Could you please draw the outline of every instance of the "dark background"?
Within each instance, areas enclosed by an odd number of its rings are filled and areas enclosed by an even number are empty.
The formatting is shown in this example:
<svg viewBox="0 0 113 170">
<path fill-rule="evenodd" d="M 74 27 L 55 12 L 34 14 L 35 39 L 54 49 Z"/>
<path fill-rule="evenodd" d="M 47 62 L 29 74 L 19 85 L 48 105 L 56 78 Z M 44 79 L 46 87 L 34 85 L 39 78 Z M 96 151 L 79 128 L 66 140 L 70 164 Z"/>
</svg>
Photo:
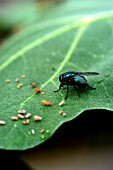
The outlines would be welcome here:
<svg viewBox="0 0 113 170">
<path fill-rule="evenodd" d="M 0 153 L 0 166 L 7 170 L 7 164 L 9 168 L 19 170 L 25 169 L 44 170 L 55 170 L 59 169 L 72 170 L 76 169 L 79 170 L 109 170 L 113 169 L 113 115 L 111 111 L 103 110 L 93 110 L 91 111 L 85 111 L 75 119 L 69 122 L 63 124 L 49 140 L 35 148 L 24 151 L 5 151 L 1 150 Z"/>
</svg>

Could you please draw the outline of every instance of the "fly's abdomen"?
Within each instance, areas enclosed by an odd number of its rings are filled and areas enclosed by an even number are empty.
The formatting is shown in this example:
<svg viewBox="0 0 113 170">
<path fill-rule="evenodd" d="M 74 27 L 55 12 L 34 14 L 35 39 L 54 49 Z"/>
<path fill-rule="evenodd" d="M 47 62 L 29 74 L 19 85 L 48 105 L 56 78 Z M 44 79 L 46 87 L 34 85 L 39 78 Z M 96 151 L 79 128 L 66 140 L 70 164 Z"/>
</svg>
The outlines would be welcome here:
<svg viewBox="0 0 113 170">
<path fill-rule="evenodd" d="M 74 77 L 74 84 L 79 87 L 83 87 L 82 88 L 86 87 L 87 83 L 87 81 L 84 77 L 77 75 L 75 76 Z"/>
</svg>

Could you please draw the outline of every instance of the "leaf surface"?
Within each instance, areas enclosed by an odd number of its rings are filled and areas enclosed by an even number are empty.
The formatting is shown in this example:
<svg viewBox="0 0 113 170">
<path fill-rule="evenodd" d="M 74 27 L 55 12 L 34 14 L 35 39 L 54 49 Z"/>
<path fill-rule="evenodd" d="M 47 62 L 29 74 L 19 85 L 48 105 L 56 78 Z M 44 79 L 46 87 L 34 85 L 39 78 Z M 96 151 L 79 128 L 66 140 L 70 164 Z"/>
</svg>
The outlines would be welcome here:
<svg viewBox="0 0 113 170">
<path fill-rule="evenodd" d="M 74 10 L 75 1 L 71 1 L 71 6 L 69 9 L 70 1 L 58 7 L 52 18 L 42 22 L 36 23 L 10 39 L 1 47 L 0 56 L 0 69 L 1 85 L 0 92 L 1 96 L 0 101 L 0 120 L 3 120 L 7 123 L 4 125 L 0 125 L 0 149 L 23 150 L 34 147 L 45 141 L 53 135 L 57 128 L 65 122 L 73 119 L 84 111 L 94 109 L 104 109 L 113 110 L 113 46 L 112 48 L 113 40 L 113 10 L 108 9 L 108 5 L 95 3 L 92 5 L 93 13 L 83 10 L 83 4 L 81 7 L 82 15 L 76 15 L 80 12 Z M 65 98 L 66 92 L 66 87 L 62 88 L 59 92 L 55 93 L 53 91 L 58 89 L 60 83 L 58 79 L 60 73 L 68 72 L 66 71 L 89 72 L 98 72 L 100 76 L 92 76 L 86 77 L 88 84 L 96 88 L 96 90 L 92 90 L 88 89 L 80 92 L 80 98 L 71 86 L 70 88 L 68 97 L 63 106 L 59 106 L 59 103 Z M 30 121 L 29 124 L 23 124 L 23 120 L 26 120 L 26 118 L 15 121 L 11 120 L 11 116 L 18 116 L 17 111 L 24 109 L 27 113 L 31 113 Z M 35 89 L 31 87 L 32 82 L 36 82 L 37 86 L 35 87 L 40 87 L 42 92 L 46 94 L 36 94 Z M 44 100 L 51 101 L 53 105 L 51 106 L 46 106 L 41 102 Z M 35 122 L 34 116 L 41 116 L 42 120 Z M 18 90 L 17 85 L 21 83 L 24 85 Z M 59 114 L 62 110 L 67 116 L 63 116 Z M 20 81 L 16 84 L 15 80 L 18 77 Z M 11 79 L 10 83 L 5 82 L 6 79 Z M 97 4 L 100 11 L 96 11 Z M 22 79 L 22 75 L 26 75 L 26 77 Z M 90 9 L 87 3 L 86 7 Z M 44 129 L 43 133 L 39 132 Z"/>
</svg>

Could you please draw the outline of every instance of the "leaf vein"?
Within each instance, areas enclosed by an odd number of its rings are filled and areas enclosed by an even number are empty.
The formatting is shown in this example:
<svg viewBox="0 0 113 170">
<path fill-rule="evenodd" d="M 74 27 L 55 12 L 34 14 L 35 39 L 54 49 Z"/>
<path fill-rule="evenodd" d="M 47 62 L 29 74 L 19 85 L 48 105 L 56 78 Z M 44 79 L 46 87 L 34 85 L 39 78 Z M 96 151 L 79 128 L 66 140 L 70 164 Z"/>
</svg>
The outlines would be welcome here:
<svg viewBox="0 0 113 170">
<path fill-rule="evenodd" d="M 34 41 L 23 48 L 22 49 L 11 56 L 4 63 L 0 65 L 0 71 L 1 71 L 10 64 L 17 59 L 30 50 L 34 48 L 55 37 L 71 30 L 78 27 L 85 26 L 92 23 L 93 22 L 95 22 L 101 20 L 106 19 L 110 18 L 109 19 L 113 17 L 113 11 L 111 11 L 108 13 L 105 12 L 93 15 L 84 17 L 76 22 L 69 24 L 66 25 L 58 29 L 56 29 L 56 30 L 45 35 L 37 40 Z"/>
<path fill-rule="evenodd" d="M 69 49 L 64 59 L 59 67 L 55 73 L 43 84 L 42 84 L 41 88 L 43 88 L 48 84 L 51 82 L 53 82 L 54 78 L 58 75 L 59 75 L 60 71 L 63 69 L 66 64 L 70 59 L 79 42 L 84 32 L 88 26 L 89 25 L 82 27 L 78 30 L 77 36 L 75 33 L 75 36 Z M 23 107 L 25 103 L 31 99 L 35 94 L 32 95 L 23 102 L 20 104 L 21 108 Z"/>
<path fill-rule="evenodd" d="M 27 45 L 19 51 L 11 56 L 10 55 L 9 59 L 2 64 L 1 63 L 0 70 L 1 71 L 10 64 L 17 59 L 23 55 L 27 52 L 36 47 L 51 39 L 56 37 L 57 36 L 69 31 L 77 27 L 78 25 L 79 24 L 75 24 L 76 23 L 69 25 L 69 24 L 60 28 L 55 30 L 55 31 L 49 33 L 38 39 Z"/>
</svg>

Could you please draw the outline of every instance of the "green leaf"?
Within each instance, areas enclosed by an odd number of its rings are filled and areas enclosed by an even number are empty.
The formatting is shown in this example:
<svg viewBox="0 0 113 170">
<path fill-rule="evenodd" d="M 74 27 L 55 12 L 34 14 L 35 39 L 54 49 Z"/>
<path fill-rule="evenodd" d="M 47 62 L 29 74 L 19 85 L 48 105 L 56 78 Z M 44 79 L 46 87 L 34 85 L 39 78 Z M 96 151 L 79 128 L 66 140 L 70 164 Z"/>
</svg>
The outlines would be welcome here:
<svg viewBox="0 0 113 170">
<path fill-rule="evenodd" d="M 108 4 L 90 1 L 93 3 L 91 8 L 93 12 L 89 11 L 89 13 L 84 9 L 90 9 L 91 2 L 84 7 L 82 2 L 80 8 L 83 15 L 76 15 L 80 13 L 74 10 L 74 6 L 81 3 L 80 2 L 71 1 L 71 6 L 69 9 L 70 1 L 66 1 L 68 2 L 59 6 L 58 5 L 55 16 L 55 11 L 52 19 L 45 20 L 41 22 L 34 24 L 22 32 L 11 38 L 2 46 L 0 53 L 0 71 L 1 83 L 0 92 L 1 96 L 0 101 L 0 120 L 6 121 L 6 125 L 0 125 L 0 149 L 23 150 L 37 146 L 51 137 L 58 128 L 61 125 L 65 122 L 73 119 L 84 111 L 94 109 L 104 109 L 113 110 L 113 50 L 112 46 L 113 42 L 113 12 L 110 8 L 109 2 Z M 61 89 L 59 92 L 55 93 L 53 91 L 58 89 L 59 85 L 59 81 L 58 78 L 60 73 L 71 71 L 85 71 L 98 72 L 100 76 L 90 76 L 86 78 L 91 86 L 96 87 L 96 90 L 87 89 L 80 93 L 80 98 L 74 90 L 74 89 L 70 87 L 68 98 L 62 106 L 58 105 L 65 98 L 66 92 L 65 88 Z M 15 121 L 11 120 L 11 116 L 18 116 L 18 110 L 24 110 L 28 113 L 31 113 L 30 121 L 29 124 L 23 124 L 23 120 L 26 120 L 26 118 Z M 42 92 L 45 92 L 45 95 L 40 93 L 36 94 L 35 89 L 31 87 L 32 82 L 36 82 L 38 87 L 40 87 Z M 53 106 L 45 106 L 41 101 L 46 100 L 52 102 Z M 43 119 L 35 123 L 34 120 L 34 116 L 39 116 Z M 17 86 L 20 82 L 24 85 L 18 90 Z M 67 116 L 59 115 L 62 110 Z M 18 77 L 20 81 L 16 84 L 15 80 Z M 6 79 L 11 79 L 10 83 L 5 82 Z M 103 10 L 97 12 L 96 7 Z M 26 77 L 22 79 L 22 75 L 26 75 Z M 39 132 L 44 129 L 43 133 Z M 99 1 L 103 3 L 107 1 Z M 70 12 L 72 7 L 72 13 Z"/>
</svg>

